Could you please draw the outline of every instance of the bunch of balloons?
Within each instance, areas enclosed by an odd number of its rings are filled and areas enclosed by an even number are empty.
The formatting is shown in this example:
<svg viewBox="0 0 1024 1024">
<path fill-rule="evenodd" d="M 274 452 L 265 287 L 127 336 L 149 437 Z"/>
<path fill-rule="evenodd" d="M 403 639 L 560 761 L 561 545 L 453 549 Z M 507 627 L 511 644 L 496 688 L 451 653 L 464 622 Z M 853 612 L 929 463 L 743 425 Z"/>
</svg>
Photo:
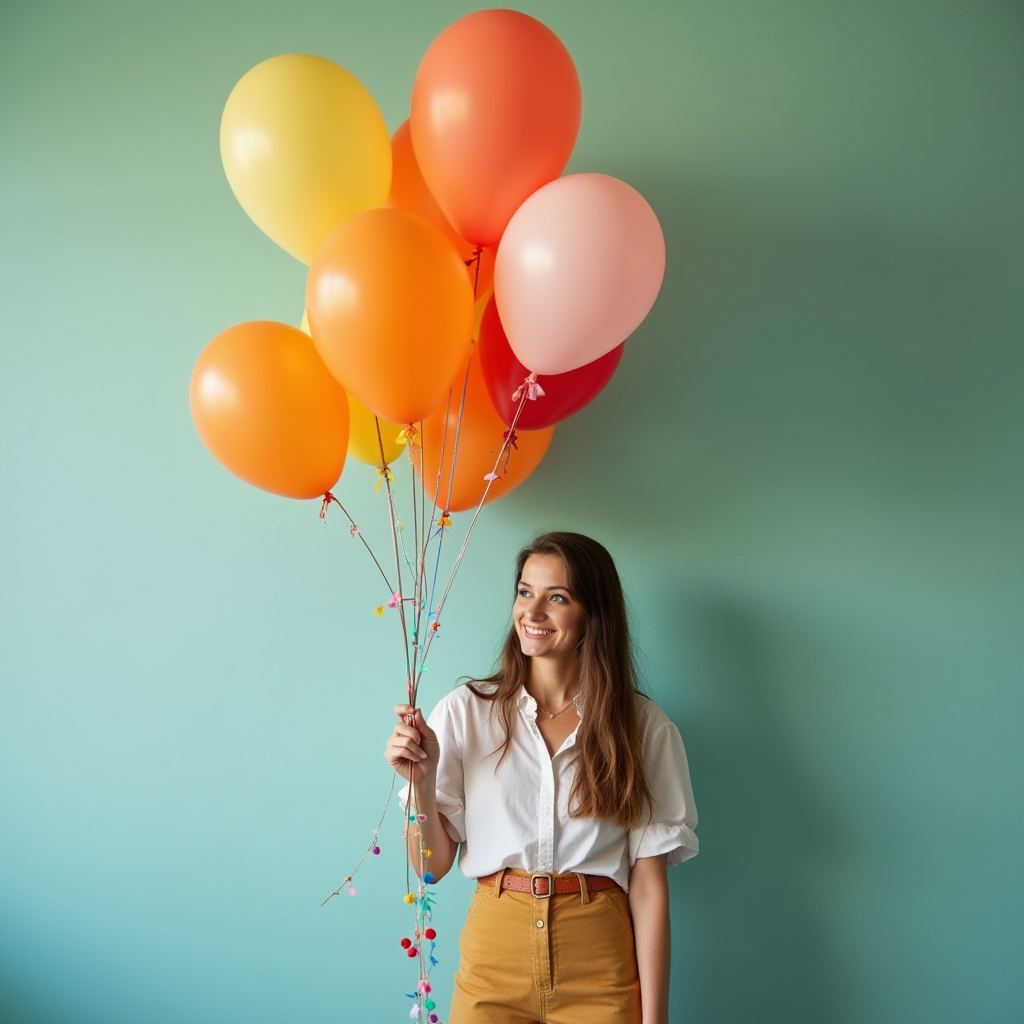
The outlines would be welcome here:
<svg viewBox="0 0 1024 1024">
<path fill-rule="evenodd" d="M 427 655 L 441 625 L 442 610 L 484 503 L 509 491 L 533 471 L 548 448 L 556 423 L 578 411 L 603 388 L 619 365 L 624 341 L 643 320 L 657 297 L 665 268 L 664 240 L 655 214 L 637 191 L 613 177 L 590 173 L 561 176 L 576 142 L 581 116 L 581 86 L 572 60 L 560 39 L 533 17 L 505 9 L 471 13 L 448 27 L 427 50 L 415 77 L 409 119 L 389 138 L 382 115 L 365 87 L 345 69 L 323 58 L 293 53 L 268 59 L 245 74 L 227 98 L 219 141 L 227 180 L 246 213 L 273 241 L 309 265 L 302 330 L 278 322 L 245 322 L 220 333 L 203 351 L 192 374 L 190 402 L 196 429 L 213 455 L 239 478 L 273 493 L 299 499 L 323 497 L 323 517 L 348 455 L 376 466 L 387 495 L 394 563 L 386 570 L 349 516 L 352 534 L 362 540 L 386 584 L 387 601 L 376 612 L 396 611 L 407 661 L 406 698 L 414 706 Z M 434 964 L 430 856 L 419 838 L 416 888 L 402 897 L 415 911 L 413 935 L 402 948 L 418 962 L 419 978 L 409 1016 L 423 1024 L 440 1024 L 428 979 Z M 411 455 L 413 511 L 408 545 L 397 511 L 390 464 L 405 449 Z M 446 583 L 439 584 L 440 549 L 453 512 L 476 508 Z M 390 795 L 371 844 L 334 894 L 356 895 L 353 876 L 375 854 Z M 423 820 L 410 792 L 405 808 L 405 830 Z"/>
<path fill-rule="evenodd" d="M 302 499 L 324 496 L 338 482 L 348 454 L 386 471 L 403 447 L 411 451 L 417 476 L 444 517 L 507 493 L 541 462 L 557 422 L 576 412 L 604 387 L 620 362 L 623 344 L 657 299 L 664 272 L 665 244 L 656 216 L 641 195 L 621 180 L 594 172 L 561 176 L 575 145 L 581 118 L 581 89 L 574 63 L 561 41 L 543 23 L 517 11 L 485 9 L 452 23 L 429 47 L 414 79 L 410 118 L 390 137 L 371 94 L 349 71 L 324 58 L 297 53 L 270 58 L 245 73 L 228 97 L 219 132 L 222 160 L 231 189 L 253 221 L 275 242 L 309 266 L 305 297 L 308 333 L 279 322 L 237 324 L 211 341 L 194 367 L 190 400 L 195 427 L 214 457 L 243 480 L 277 494 Z"/>
</svg>

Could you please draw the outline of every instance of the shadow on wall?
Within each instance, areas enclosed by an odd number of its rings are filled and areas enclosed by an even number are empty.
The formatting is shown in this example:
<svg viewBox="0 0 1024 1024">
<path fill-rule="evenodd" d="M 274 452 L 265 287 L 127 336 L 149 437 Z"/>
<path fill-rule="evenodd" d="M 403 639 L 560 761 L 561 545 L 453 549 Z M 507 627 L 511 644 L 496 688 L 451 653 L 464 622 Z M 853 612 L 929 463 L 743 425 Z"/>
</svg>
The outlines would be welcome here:
<svg viewBox="0 0 1024 1024">
<path fill-rule="evenodd" d="M 627 344 L 621 368 L 594 405 L 559 426 L 549 457 L 537 470 L 536 494 L 543 490 L 553 515 L 607 519 L 609 503 L 634 532 L 649 529 L 706 543 L 709 535 L 749 540 L 765 521 L 780 529 L 835 526 L 886 531 L 893 504 L 941 530 L 944 518 L 961 530 L 965 516 L 996 518 L 1010 488 L 1020 495 L 1020 484 L 1007 479 L 1005 467 L 1020 456 L 1013 389 L 1020 376 L 1020 343 L 1005 315 L 1009 276 L 1001 239 L 899 223 L 841 208 L 812 213 L 717 189 L 650 184 L 650 197 L 662 220 L 669 249 L 666 283 L 650 316 Z M 948 483 L 954 476 L 963 483 L 955 492 Z"/>
<path fill-rule="evenodd" d="M 681 944 L 677 944 L 673 1010 L 697 1024 L 818 1024 L 843 1020 L 839 975 L 822 914 L 816 906 L 814 886 L 818 866 L 838 852 L 826 811 L 816 805 L 789 753 L 780 726 L 782 715 L 772 699 L 781 682 L 774 667 L 770 629 L 750 610 L 716 597 L 687 595 L 678 620 L 685 623 L 692 667 L 703 687 L 715 688 L 718 712 L 726 718 L 720 728 L 663 699 L 667 714 L 682 725 L 693 772 L 703 853 L 690 865 L 670 873 Z"/>
</svg>

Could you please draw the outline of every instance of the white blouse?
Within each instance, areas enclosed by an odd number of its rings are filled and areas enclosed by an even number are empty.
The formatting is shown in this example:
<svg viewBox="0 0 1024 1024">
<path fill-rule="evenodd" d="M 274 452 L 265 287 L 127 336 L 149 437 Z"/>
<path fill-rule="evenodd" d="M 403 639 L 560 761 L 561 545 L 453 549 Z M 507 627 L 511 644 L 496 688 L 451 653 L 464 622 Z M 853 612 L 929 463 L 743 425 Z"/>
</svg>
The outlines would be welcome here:
<svg viewBox="0 0 1024 1024">
<path fill-rule="evenodd" d="M 440 759 L 436 775 L 437 807 L 447 821 L 447 832 L 460 846 L 459 865 L 465 875 L 475 879 L 508 867 L 534 872 L 557 873 L 577 872 L 610 877 L 627 890 L 630 870 L 638 858 L 667 854 L 669 865 L 680 863 L 699 852 L 694 830 L 697 820 L 685 751 L 677 727 L 654 702 L 637 694 L 636 701 L 647 778 L 653 800 L 652 814 L 630 830 L 608 820 L 568 817 L 568 799 L 576 770 L 573 751 L 579 726 L 551 757 L 536 723 L 537 704 L 523 687 L 517 702 L 519 717 L 508 754 L 498 766 L 501 732 L 496 703 L 479 698 L 465 685 L 444 696 L 427 721 L 440 742 Z"/>
</svg>

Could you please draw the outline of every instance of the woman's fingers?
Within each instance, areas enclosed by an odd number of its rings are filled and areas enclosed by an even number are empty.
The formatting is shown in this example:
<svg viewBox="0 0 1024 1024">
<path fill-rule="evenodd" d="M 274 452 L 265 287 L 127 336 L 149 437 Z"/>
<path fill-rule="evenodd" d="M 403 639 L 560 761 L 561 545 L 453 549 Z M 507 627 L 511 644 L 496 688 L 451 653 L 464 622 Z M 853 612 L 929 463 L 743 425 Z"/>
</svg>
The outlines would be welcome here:
<svg viewBox="0 0 1024 1024">
<path fill-rule="evenodd" d="M 402 756 L 416 760 L 421 760 L 427 755 L 420 744 L 421 738 L 417 731 L 408 726 L 396 725 L 388 744 L 388 749 Z"/>
<path fill-rule="evenodd" d="M 395 725 L 385 751 L 386 760 L 404 776 L 408 778 L 413 765 L 427 762 L 421 766 L 428 772 L 438 762 L 439 746 L 435 733 L 427 726 L 421 710 L 407 704 L 395 705 L 394 710 L 398 721 Z"/>
</svg>

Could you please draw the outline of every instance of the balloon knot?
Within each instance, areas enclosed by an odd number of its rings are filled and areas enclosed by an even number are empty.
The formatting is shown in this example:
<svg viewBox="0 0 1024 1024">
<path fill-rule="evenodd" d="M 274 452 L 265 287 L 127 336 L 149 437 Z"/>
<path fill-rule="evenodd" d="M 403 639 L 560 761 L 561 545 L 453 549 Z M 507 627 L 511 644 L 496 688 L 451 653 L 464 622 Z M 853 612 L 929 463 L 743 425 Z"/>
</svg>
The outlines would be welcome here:
<svg viewBox="0 0 1024 1024">
<path fill-rule="evenodd" d="M 402 445 L 407 445 L 411 451 L 420 447 L 416 439 L 418 434 L 416 427 L 411 422 L 403 427 L 396 439 L 396 443 Z"/>
<path fill-rule="evenodd" d="M 318 516 L 322 521 L 326 521 L 326 516 L 327 510 L 331 502 L 338 502 L 338 500 L 328 489 L 323 496 L 321 507 Z"/>
<path fill-rule="evenodd" d="M 512 448 L 518 450 L 518 437 L 514 430 L 509 429 L 503 433 L 503 440 L 507 442 L 507 446 Z"/>
<path fill-rule="evenodd" d="M 545 396 L 545 391 L 538 382 L 536 373 L 532 372 L 515 391 L 512 395 L 512 401 L 519 401 L 525 391 L 527 399 L 532 401 Z"/>
<path fill-rule="evenodd" d="M 449 511 L 445 510 L 441 515 L 437 521 L 437 526 L 444 528 L 451 526 L 451 520 Z"/>
<path fill-rule="evenodd" d="M 379 492 L 381 487 L 386 479 L 390 484 L 394 479 L 394 473 L 386 466 L 382 468 L 378 468 L 378 472 L 379 478 L 374 488 L 375 492 Z"/>
</svg>

